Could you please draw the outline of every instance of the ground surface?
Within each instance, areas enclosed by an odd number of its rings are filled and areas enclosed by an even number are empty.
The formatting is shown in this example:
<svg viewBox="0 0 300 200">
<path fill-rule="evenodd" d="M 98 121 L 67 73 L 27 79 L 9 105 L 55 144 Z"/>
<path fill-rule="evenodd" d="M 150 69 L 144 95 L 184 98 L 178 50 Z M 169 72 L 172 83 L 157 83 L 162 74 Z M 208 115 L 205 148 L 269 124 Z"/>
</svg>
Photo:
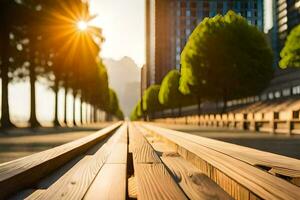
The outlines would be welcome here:
<svg viewBox="0 0 300 200">
<path fill-rule="evenodd" d="M 0 131 L 0 163 L 6 162 L 22 157 L 45 150 L 49 149 L 88 135 L 103 128 L 104 127 L 109 125 L 109 123 L 102 123 L 100 124 L 92 125 L 80 127 L 72 128 L 68 128 L 64 127 L 60 128 L 50 128 L 28 129 L 30 128 L 13 129 L 4 131 Z"/>
<path fill-rule="evenodd" d="M 203 128 L 193 125 L 166 124 L 160 124 L 156 123 L 156 125 L 184 132 L 187 132 L 192 134 L 215 139 L 227 142 L 249 147 L 278 154 L 300 159 L 300 135 L 287 136 L 283 135 L 273 135 L 265 133 L 257 132 L 245 132 L 233 130 L 212 128 Z"/>
</svg>

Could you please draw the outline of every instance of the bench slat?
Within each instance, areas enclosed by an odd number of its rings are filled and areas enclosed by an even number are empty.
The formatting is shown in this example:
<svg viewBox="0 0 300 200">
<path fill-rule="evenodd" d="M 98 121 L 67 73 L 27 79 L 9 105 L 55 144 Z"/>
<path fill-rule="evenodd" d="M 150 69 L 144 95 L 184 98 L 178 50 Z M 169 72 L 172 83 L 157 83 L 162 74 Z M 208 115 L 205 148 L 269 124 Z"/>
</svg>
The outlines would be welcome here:
<svg viewBox="0 0 300 200">
<path fill-rule="evenodd" d="M 137 186 L 137 199 L 176 199 L 180 200 L 183 199 L 187 199 L 185 195 L 180 188 L 176 183 L 168 172 L 158 156 L 154 150 L 141 133 L 134 127 L 131 123 L 129 126 L 130 140 L 130 144 L 133 151 L 133 159 L 134 169 Z"/>
<path fill-rule="evenodd" d="M 88 190 L 84 198 L 85 199 L 126 199 L 127 167 L 127 155 L 128 151 L 127 140 L 128 135 L 127 134 L 127 123 L 120 128 L 118 137 L 112 147 L 112 151 L 108 158 Z"/>
<path fill-rule="evenodd" d="M 103 141 L 103 143 L 98 144 L 87 152 L 85 156 L 57 180 L 52 184 L 42 193 L 38 197 L 33 199 L 59 199 L 63 198 L 70 199 L 82 199 L 101 168 L 102 168 L 119 136 L 120 131 L 123 126 L 117 130 L 107 141 Z M 28 198 L 31 199 L 31 197 Z"/>
<path fill-rule="evenodd" d="M 263 198 L 268 199 L 300 199 L 300 189 L 296 186 L 291 184 L 286 181 L 272 175 L 241 161 L 227 155 L 204 146 L 200 145 L 193 141 L 177 136 L 181 134 L 180 132 L 176 132 L 166 129 L 160 128 L 150 125 L 144 124 L 145 127 L 164 137 L 173 142 L 179 146 L 184 148 L 185 159 L 196 164 L 201 165 L 197 159 L 196 159 L 195 155 L 216 168 L 213 171 L 219 175 L 212 178 L 215 178 L 217 182 L 221 180 L 219 170 L 226 175 L 251 191 L 255 194 Z M 225 191 L 232 195 L 237 192 L 231 188 L 229 188 L 227 191 L 225 187 Z M 224 186 L 230 187 L 229 183 L 225 183 Z M 221 184 L 223 183 L 219 182 L 219 186 Z"/>
<path fill-rule="evenodd" d="M 85 152 L 90 148 L 102 140 L 106 137 L 113 131 L 121 125 L 121 122 L 115 124 L 101 130 L 91 135 L 75 141 L 59 146 L 55 148 L 38 153 L 13 161 L 6 163 L 0 164 L 0 198 L 4 198 L 19 190 L 30 186 L 39 180 L 52 172 L 75 157 Z"/>
</svg>

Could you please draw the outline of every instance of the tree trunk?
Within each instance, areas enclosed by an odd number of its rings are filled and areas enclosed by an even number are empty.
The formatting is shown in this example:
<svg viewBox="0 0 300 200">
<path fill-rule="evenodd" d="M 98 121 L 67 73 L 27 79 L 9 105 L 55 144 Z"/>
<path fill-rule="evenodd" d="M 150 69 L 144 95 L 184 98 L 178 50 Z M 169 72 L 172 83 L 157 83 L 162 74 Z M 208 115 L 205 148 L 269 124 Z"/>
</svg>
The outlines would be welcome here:
<svg viewBox="0 0 300 200">
<path fill-rule="evenodd" d="M 93 123 L 93 110 L 94 108 L 91 104 L 90 111 L 90 123 Z"/>
<path fill-rule="evenodd" d="M 227 98 L 225 95 L 223 98 L 223 102 L 222 113 L 221 111 L 222 114 L 226 112 L 227 108 Z"/>
<path fill-rule="evenodd" d="M 67 101 L 68 87 L 68 82 L 69 81 L 65 80 L 65 89 L 64 94 L 65 92 L 64 97 L 64 124 L 67 125 Z"/>
<path fill-rule="evenodd" d="M 93 113 L 94 117 L 93 121 L 95 124 L 98 120 L 97 119 L 97 110 L 98 110 L 96 106 L 94 108 L 94 115 Z"/>
<path fill-rule="evenodd" d="M 80 101 L 80 123 L 82 126 L 83 122 L 83 100 L 81 96 Z"/>
<path fill-rule="evenodd" d="M 200 125 L 200 121 L 201 109 L 201 101 L 200 97 L 197 98 L 198 108 L 198 125 Z"/>
<path fill-rule="evenodd" d="M 58 126 L 60 126 L 58 119 L 58 98 L 59 84 L 58 86 L 59 81 L 58 78 L 55 78 L 54 92 L 55 94 L 55 114 L 53 124 L 55 127 Z"/>
<path fill-rule="evenodd" d="M 4 25 L 3 30 L 1 31 L 3 34 L 1 36 L 3 44 L 2 59 L 1 69 L 2 89 L 2 95 L 1 100 L 2 98 L 1 117 L 1 124 L 2 128 L 7 128 L 16 127 L 11 123 L 10 119 L 9 106 L 8 97 L 9 93 L 8 88 L 9 79 L 8 76 L 9 64 L 8 57 L 9 57 L 7 53 L 8 53 L 9 43 L 9 34 Z"/>
<path fill-rule="evenodd" d="M 90 105 L 86 104 L 85 111 L 85 115 L 86 121 L 85 119 L 87 125 L 88 123 L 89 125 L 88 112 L 89 106 Z"/>
<path fill-rule="evenodd" d="M 36 97 L 35 85 L 36 79 L 36 75 L 35 70 L 34 63 L 30 63 L 29 69 L 30 77 L 30 107 L 31 105 L 30 112 L 30 117 L 29 122 L 31 127 L 37 127 L 41 126 L 37 120 L 36 115 L 36 101 L 35 97 Z"/>
<path fill-rule="evenodd" d="M 180 118 L 182 115 L 182 106 L 180 104 L 178 109 L 179 113 L 178 112 Z"/>
<path fill-rule="evenodd" d="M 74 89 L 73 94 L 73 125 L 76 126 L 77 125 L 76 122 L 76 99 L 77 93 Z"/>
</svg>

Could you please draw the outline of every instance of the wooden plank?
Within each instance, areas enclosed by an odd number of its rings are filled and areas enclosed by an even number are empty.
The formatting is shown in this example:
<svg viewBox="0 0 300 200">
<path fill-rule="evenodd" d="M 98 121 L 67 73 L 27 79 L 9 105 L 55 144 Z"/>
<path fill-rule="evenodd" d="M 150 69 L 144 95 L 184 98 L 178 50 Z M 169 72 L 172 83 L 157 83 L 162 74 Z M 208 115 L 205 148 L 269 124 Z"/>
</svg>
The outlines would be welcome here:
<svg viewBox="0 0 300 200">
<path fill-rule="evenodd" d="M 300 188 L 272 175 L 239 160 L 217 151 L 204 146 L 200 145 L 193 141 L 178 136 L 179 133 L 144 124 L 144 126 L 179 146 L 178 152 L 187 160 L 194 164 L 196 166 L 204 171 L 204 167 L 208 168 L 207 174 L 227 192 L 233 196 L 240 193 L 240 187 L 234 186 L 238 183 L 240 186 L 244 186 L 247 190 L 264 199 L 300 199 Z"/>
<path fill-rule="evenodd" d="M 101 130 L 93 134 L 83 138 L 57 147 L 52 149 L 48 150 L 29 156 L 13 161 L 6 163 L 0 165 L 0 199 L 6 197 L 19 190 L 24 188 L 29 187 L 37 181 L 49 174 L 69 161 L 75 157 L 85 152 L 90 148 L 105 138 L 117 128 L 121 125 L 121 122 L 108 127 Z"/>
<path fill-rule="evenodd" d="M 260 166 L 268 168 L 271 168 L 273 173 L 290 177 L 296 177 L 294 178 L 300 177 L 300 160 L 279 155 L 250 148 L 233 144 L 220 141 L 212 139 L 181 132 L 176 131 L 172 130 L 167 130 L 171 133 L 188 140 L 196 143 L 203 146 L 210 148 L 235 158 L 248 163 L 254 166 Z M 165 129 L 158 127 L 157 131 L 162 131 Z"/>
<path fill-rule="evenodd" d="M 161 158 L 163 162 L 169 169 L 172 173 L 176 180 L 184 191 L 187 196 L 191 199 L 204 199 L 202 200 L 218 199 L 227 200 L 232 199 L 222 188 L 213 181 L 205 174 L 201 172 L 201 171 L 191 164 L 178 155 L 174 155 L 164 154 Z"/>
<path fill-rule="evenodd" d="M 88 190 L 84 198 L 85 199 L 126 199 L 126 193 L 127 171 L 127 156 L 128 152 L 127 135 L 127 124 L 124 124 L 120 129 L 117 136 L 116 142 L 112 146 L 112 151 L 108 158 Z"/>
<path fill-rule="evenodd" d="M 102 168 L 110 153 L 114 145 L 118 140 L 120 132 L 123 126 L 106 141 L 102 144 L 90 149 L 84 157 L 52 184 L 42 193 L 38 197 L 34 197 L 34 199 L 82 199 L 101 168 Z M 47 182 L 51 177 L 47 177 L 48 180 L 43 180 L 43 182 Z M 32 199 L 30 195 L 28 199 Z"/>
<path fill-rule="evenodd" d="M 168 172 L 163 164 L 162 164 L 160 159 L 151 146 L 139 130 L 130 122 L 129 129 L 130 143 L 133 155 L 134 173 L 137 186 L 137 199 L 180 199 L 187 199 L 185 195 L 180 188 L 176 183 Z"/>
<path fill-rule="evenodd" d="M 92 199 L 117 199 L 119 200 L 126 199 L 126 184 L 127 180 L 126 179 L 126 164 L 105 164 L 102 168 L 91 186 L 88 190 L 84 198 L 85 199 L 87 200 Z"/>
<path fill-rule="evenodd" d="M 201 199 L 205 200 L 216 199 L 232 199 L 224 190 L 206 175 L 190 163 L 185 160 L 176 152 L 176 148 L 174 146 L 162 141 L 157 137 L 156 137 L 141 127 L 140 129 L 157 153 L 158 151 L 163 162 L 172 174 L 175 180 L 180 186 L 188 197 L 190 199 Z"/>
<path fill-rule="evenodd" d="M 128 141 L 127 124 L 126 124 L 121 127 L 119 132 L 119 136 L 116 142 L 113 147 L 113 149 L 106 162 L 106 163 L 115 164 L 125 164 L 127 163 L 128 145 Z"/>
<path fill-rule="evenodd" d="M 137 129 L 131 124 L 129 124 L 130 145 L 130 148 L 133 154 L 133 161 L 137 163 L 161 163 L 161 161 L 151 146 L 144 137 L 141 133 L 139 133 Z"/>
<path fill-rule="evenodd" d="M 163 199 L 168 200 L 166 199 L 174 200 L 174 199 L 178 200 L 187 199 L 183 192 L 181 190 L 172 178 L 162 163 L 145 164 L 139 163 L 134 164 L 135 169 L 135 173 L 137 184 L 137 197 L 142 200 L 147 199 Z"/>
</svg>

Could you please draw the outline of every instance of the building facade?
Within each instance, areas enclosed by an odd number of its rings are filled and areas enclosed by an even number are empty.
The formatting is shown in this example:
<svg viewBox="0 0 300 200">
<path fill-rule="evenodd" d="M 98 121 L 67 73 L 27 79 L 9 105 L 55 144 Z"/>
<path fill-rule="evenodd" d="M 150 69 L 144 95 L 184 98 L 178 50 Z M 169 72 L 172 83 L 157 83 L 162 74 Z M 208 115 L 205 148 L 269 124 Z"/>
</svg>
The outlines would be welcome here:
<svg viewBox="0 0 300 200">
<path fill-rule="evenodd" d="M 274 98 L 279 98 L 287 96 L 296 95 L 300 95 L 300 70 L 288 68 L 283 70 L 278 67 L 278 64 L 280 60 L 280 53 L 291 30 L 296 26 L 300 24 L 300 0 L 273 0 L 273 7 L 272 5 L 273 13 L 273 26 L 271 30 L 270 30 L 272 38 L 272 45 L 274 53 L 274 57 L 275 75 L 274 79 L 271 81 L 270 86 L 266 89 L 265 94 L 265 98 L 271 99 Z"/>
<path fill-rule="evenodd" d="M 245 17 L 248 21 L 250 23 L 257 26 L 262 31 L 264 26 L 263 9 L 263 0 L 146 0 L 146 68 L 148 81 L 148 85 L 161 83 L 164 76 L 172 69 L 176 68 L 180 71 L 180 55 L 190 35 L 196 26 L 206 17 L 212 17 L 218 14 L 226 14 L 229 10 L 233 10 Z"/>
</svg>

